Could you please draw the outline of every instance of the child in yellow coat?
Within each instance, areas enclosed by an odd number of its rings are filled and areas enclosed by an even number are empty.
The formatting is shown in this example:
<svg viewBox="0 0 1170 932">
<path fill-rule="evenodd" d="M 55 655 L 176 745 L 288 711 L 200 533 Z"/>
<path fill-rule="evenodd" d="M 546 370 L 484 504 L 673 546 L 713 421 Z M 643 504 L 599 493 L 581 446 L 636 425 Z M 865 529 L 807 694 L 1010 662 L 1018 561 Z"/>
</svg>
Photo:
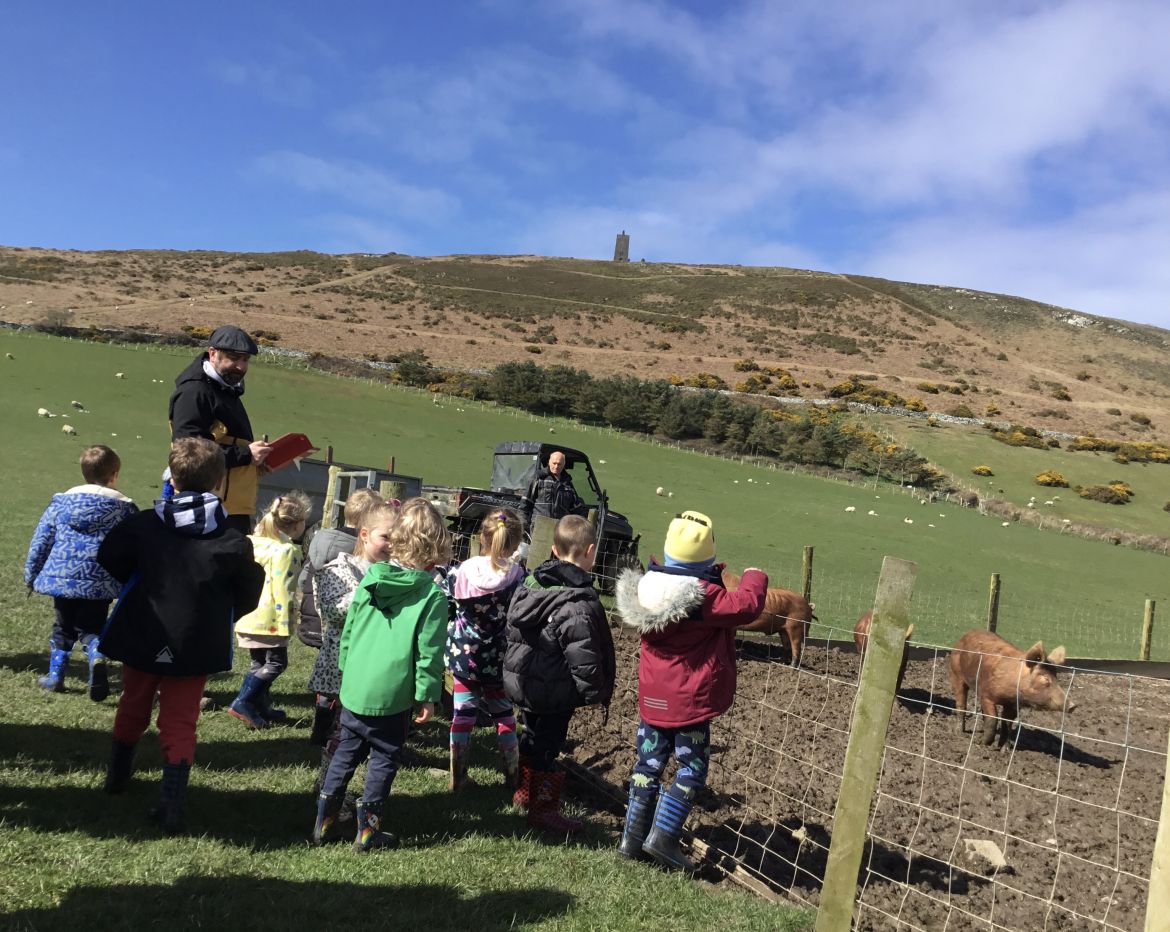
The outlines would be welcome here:
<svg viewBox="0 0 1170 932">
<path fill-rule="evenodd" d="M 295 627 L 298 599 L 297 584 L 303 558 L 300 544 L 295 542 L 303 535 L 311 507 L 309 499 L 302 492 L 291 492 L 275 499 L 250 535 L 256 562 L 265 569 L 265 584 L 257 609 L 236 621 L 237 645 L 250 651 L 252 665 L 228 711 L 252 728 L 261 729 L 286 720 L 285 711 L 272 707 L 269 694 L 272 684 L 288 666 L 288 643 Z"/>
</svg>

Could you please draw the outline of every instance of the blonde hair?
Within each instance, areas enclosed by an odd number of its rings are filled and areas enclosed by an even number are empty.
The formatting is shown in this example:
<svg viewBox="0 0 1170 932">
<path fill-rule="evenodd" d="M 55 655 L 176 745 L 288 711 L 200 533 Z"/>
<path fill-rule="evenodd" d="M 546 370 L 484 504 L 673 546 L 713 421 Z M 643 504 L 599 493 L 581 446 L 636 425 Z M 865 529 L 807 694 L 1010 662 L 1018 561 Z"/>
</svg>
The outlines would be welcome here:
<svg viewBox="0 0 1170 932">
<path fill-rule="evenodd" d="M 375 489 L 364 487 L 353 491 L 345 500 L 344 509 L 344 520 L 345 526 L 360 529 L 367 511 L 385 501 Z"/>
<path fill-rule="evenodd" d="M 253 535 L 277 539 L 283 534 L 288 535 L 299 524 L 307 521 L 312 508 L 311 501 L 305 493 L 295 490 L 276 497 L 253 529 Z"/>
<path fill-rule="evenodd" d="M 87 483 L 106 486 L 121 469 L 121 461 L 116 452 L 108 446 L 99 444 L 87 447 L 82 451 L 79 462 L 82 474 Z"/>
<path fill-rule="evenodd" d="M 401 513 L 391 532 L 389 549 L 391 558 L 404 566 L 416 569 L 423 569 L 448 563 L 452 556 L 452 545 L 450 535 L 440 515 L 433 505 L 425 499 L 417 497 L 403 503 Z"/>
<path fill-rule="evenodd" d="M 479 535 L 481 555 L 488 556 L 493 567 L 500 571 L 506 569 L 509 557 L 515 552 L 523 538 L 523 529 L 520 517 L 513 509 L 503 508 L 485 516 L 481 524 Z"/>
<path fill-rule="evenodd" d="M 596 543 L 596 529 L 588 520 L 577 515 L 566 515 L 560 519 L 554 529 L 553 546 L 560 557 L 570 561 L 584 555 L 589 546 Z"/>
<path fill-rule="evenodd" d="M 364 546 L 360 534 L 361 529 L 371 530 L 383 522 L 391 529 L 396 524 L 401 511 L 401 506 L 384 500 L 380 498 L 376 503 L 372 501 L 365 509 L 360 521 L 356 526 L 359 532 L 352 554 L 356 556 L 363 556 Z"/>
</svg>

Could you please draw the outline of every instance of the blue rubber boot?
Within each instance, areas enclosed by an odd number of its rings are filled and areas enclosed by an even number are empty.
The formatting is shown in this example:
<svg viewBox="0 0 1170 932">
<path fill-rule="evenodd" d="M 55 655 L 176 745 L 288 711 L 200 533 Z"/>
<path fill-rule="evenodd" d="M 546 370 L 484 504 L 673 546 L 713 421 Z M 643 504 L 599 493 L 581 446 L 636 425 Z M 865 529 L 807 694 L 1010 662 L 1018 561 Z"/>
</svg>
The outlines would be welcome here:
<svg viewBox="0 0 1170 932">
<path fill-rule="evenodd" d="M 66 674 L 71 651 L 62 649 L 53 648 L 50 653 L 49 670 L 45 676 L 38 678 L 38 684 L 47 691 L 54 692 L 64 692 L 64 679 Z"/>
<path fill-rule="evenodd" d="M 654 812 L 654 805 L 657 794 L 657 787 L 649 796 L 644 791 L 639 795 L 637 788 L 631 786 L 629 796 L 625 825 L 618 853 L 626 859 L 637 859 L 643 857 L 642 848 L 649 831 Z"/>
<path fill-rule="evenodd" d="M 273 707 L 271 703 L 270 691 L 273 681 L 269 679 L 262 690 L 257 694 L 254 705 L 269 725 L 286 723 L 288 714 L 284 710 Z"/>
<path fill-rule="evenodd" d="M 316 819 L 311 838 L 311 844 L 317 847 L 338 839 L 337 833 L 334 831 L 343 802 L 343 794 L 330 795 L 323 793 L 319 793 L 317 801 L 317 810 Z"/>
<path fill-rule="evenodd" d="M 362 853 L 377 849 L 389 849 L 398 847 L 398 839 L 392 834 L 382 831 L 382 816 L 385 802 L 367 802 L 360 798 L 357 802 L 357 831 L 353 847 L 354 851 Z"/>
<path fill-rule="evenodd" d="M 245 676 L 239 692 L 236 698 L 231 704 L 228 710 L 230 714 L 244 722 L 250 727 L 256 729 L 263 729 L 268 727 L 268 723 L 257 706 L 258 695 L 269 685 L 254 674 L 249 673 Z"/>
<path fill-rule="evenodd" d="M 696 867 L 682 852 L 680 842 L 683 826 L 693 806 L 693 791 L 675 784 L 660 795 L 653 826 L 641 849 L 663 868 L 691 873 Z"/>
<path fill-rule="evenodd" d="M 174 835 L 182 830 L 190 769 L 190 763 L 186 760 L 175 763 L 165 763 L 163 767 L 160 804 L 150 811 L 150 816 L 159 823 L 166 834 Z"/>
<path fill-rule="evenodd" d="M 89 667 L 88 686 L 88 694 L 90 699 L 95 702 L 101 702 L 109 696 L 108 676 L 105 656 L 100 653 L 100 641 L 94 638 L 84 648 Z"/>
</svg>

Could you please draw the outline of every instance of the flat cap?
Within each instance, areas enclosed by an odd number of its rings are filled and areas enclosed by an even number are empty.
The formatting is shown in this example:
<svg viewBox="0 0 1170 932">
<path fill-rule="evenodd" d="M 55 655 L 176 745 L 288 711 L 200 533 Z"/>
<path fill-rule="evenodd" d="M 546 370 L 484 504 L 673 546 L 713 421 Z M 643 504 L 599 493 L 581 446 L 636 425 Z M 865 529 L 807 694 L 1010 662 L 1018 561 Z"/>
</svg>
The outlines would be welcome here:
<svg viewBox="0 0 1170 932">
<path fill-rule="evenodd" d="M 224 325 L 219 327 L 212 333 L 208 345 L 212 348 L 233 352 L 246 353 L 250 355 L 256 355 L 259 347 L 249 334 L 239 327 L 234 325 Z"/>
</svg>

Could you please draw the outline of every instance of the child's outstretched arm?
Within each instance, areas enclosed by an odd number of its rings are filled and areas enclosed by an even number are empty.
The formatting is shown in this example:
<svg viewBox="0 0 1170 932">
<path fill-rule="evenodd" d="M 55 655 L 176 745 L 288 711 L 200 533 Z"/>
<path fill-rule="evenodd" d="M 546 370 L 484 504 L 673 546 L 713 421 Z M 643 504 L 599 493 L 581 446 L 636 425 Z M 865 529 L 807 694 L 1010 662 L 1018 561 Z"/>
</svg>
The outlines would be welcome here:
<svg viewBox="0 0 1170 932">
<path fill-rule="evenodd" d="M 31 542 L 24 569 L 24 583 L 31 589 L 36 578 L 40 573 L 52 549 L 55 538 L 56 506 L 51 502 L 46 508 L 35 529 Z"/>
<path fill-rule="evenodd" d="M 427 594 L 416 635 L 415 654 L 415 704 L 438 702 L 442 692 L 443 654 L 445 646 L 448 615 L 446 598 L 438 587 L 432 586 Z"/>
<path fill-rule="evenodd" d="M 768 576 L 762 571 L 755 567 L 744 570 L 738 589 L 730 592 L 721 585 L 709 585 L 703 607 L 703 622 L 720 627 L 736 627 L 750 623 L 762 613 L 767 593 Z"/>
</svg>

